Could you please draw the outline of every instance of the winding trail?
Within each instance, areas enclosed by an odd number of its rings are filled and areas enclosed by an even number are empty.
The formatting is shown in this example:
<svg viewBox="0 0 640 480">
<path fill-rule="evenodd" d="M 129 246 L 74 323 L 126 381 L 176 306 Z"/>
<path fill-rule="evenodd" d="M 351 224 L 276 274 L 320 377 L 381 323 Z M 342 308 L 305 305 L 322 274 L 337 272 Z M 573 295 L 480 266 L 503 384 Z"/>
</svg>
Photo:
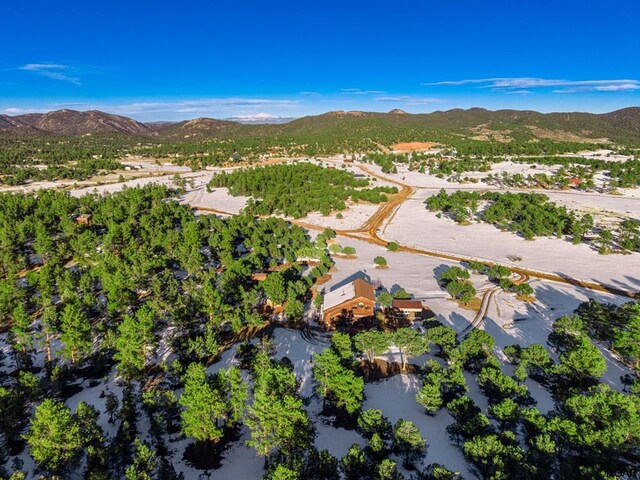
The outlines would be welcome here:
<svg viewBox="0 0 640 480">
<path fill-rule="evenodd" d="M 471 323 L 458 333 L 458 339 L 461 340 L 465 338 L 469 333 L 475 329 L 480 327 L 484 323 L 490 304 L 494 297 L 496 293 L 500 291 L 500 287 L 494 287 L 487 290 L 483 295 L 480 308 Z"/>
<path fill-rule="evenodd" d="M 380 228 L 386 220 L 391 218 L 395 212 L 405 200 L 411 197 L 415 191 L 415 188 L 400 182 L 372 172 L 364 166 L 358 165 L 363 171 L 375 177 L 402 187 L 400 193 L 389 202 L 380 208 L 360 229 L 335 231 L 340 235 L 366 241 L 384 246 L 390 242 L 380 237 Z M 634 298 L 634 292 L 609 285 L 576 279 L 571 277 L 518 266 L 508 266 L 511 271 L 528 279 L 532 277 L 580 287 L 595 291 Z M 402 251 L 451 261 L 462 262 L 479 261 L 477 258 L 451 253 L 400 245 L 398 250 Z M 490 266 L 496 262 L 483 261 Z M 363 232 L 367 236 L 362 236 Z"/>
</svg>

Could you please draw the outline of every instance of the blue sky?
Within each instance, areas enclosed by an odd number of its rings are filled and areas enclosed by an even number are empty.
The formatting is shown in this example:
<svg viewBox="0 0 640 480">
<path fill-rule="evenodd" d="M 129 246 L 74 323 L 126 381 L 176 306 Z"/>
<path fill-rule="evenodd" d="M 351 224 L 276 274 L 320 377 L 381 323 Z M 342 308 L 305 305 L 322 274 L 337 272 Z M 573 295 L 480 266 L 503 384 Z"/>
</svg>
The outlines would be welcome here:
<svg viewBox="0 0 640 480">
<path fill-rule="evenodd" d="M 418 112 L 471 107 L 533 109 L 543 111 L 608 111 L 640 103 L 640 2 L 636 0 L 439 0 L 352 1 L 346 0 L 269 1 L 243 0 L 22 0 L 1 2 L 0 15 L 4 41 L 0 53 L 0 113 L 12 114 L 68 108 L 83 110 L 96 108 L 145 120 L 171 120 L 206 116 L 219 117 L 268 115 L 297 117 L 336 109 L 386 111 L 395 108 Z"/>
</svg>

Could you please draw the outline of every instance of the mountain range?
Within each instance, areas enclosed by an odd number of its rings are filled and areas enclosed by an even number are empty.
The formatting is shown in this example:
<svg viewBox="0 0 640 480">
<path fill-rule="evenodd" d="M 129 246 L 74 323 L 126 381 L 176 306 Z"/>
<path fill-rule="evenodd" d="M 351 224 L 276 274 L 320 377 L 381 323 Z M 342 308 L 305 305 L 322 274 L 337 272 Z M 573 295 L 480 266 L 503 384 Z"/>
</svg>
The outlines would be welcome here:
<svg viewBox="0 0 640 480">
<path fill-rule="evenodd" d="M 239 117 L 223 120 L 207 118 L 200 118 L 178 122 L 154 122 L 142 123 L 130 118 L 95 110 L 81 112 L 67 109 L 41 113 L 32 113 L 14 116 L 0 115 L 0 130 L 3 134 L 32 135 L 68 135 L 115 134 L 185 138 L 194 137 L 221 137 L 258 134 L 263 135 L 271 134 L 280 135 L 329 134 L 346 129 L 375 132 L 387 129 L 403 130 L 461 132 L 478 136 L 497 133 L 507 134 L 519 129 L 544 138 L 568 139 L 609 139 L 615 141 L 631 141 L 636 144 L 640 142 L 640 107 L 631 107 L 608 113 L 600 114 L 574 112 L 566 113 L 541 113 L 533 111 L 505 110 L 492 111 L 480 108 L 458 109 L 422 114 L 410 114 L 398 109 L 386 113 L 354 111 L 334 111 L 319 115 L 292 119 L 267 115 Z"/>
</svg>

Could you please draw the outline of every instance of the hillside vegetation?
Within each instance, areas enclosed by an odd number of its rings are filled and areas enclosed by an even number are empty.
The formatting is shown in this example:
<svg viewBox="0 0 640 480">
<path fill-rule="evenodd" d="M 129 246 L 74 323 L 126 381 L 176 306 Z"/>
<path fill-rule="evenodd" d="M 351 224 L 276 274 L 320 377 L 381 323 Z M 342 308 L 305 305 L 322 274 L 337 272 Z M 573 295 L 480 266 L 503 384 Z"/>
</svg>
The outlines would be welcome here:
<svg viewBox="0 0 640 480">
<path fill-rule="evenodd" d="M 542 114 L 537 112 L 508 110 L 492 111 L 477 108 L 424 114 L 352 112 L 330 112 L 322 115 L 305 117 L 284 124 L 250 125 L 205 118 L 175 123 L 155 123 L 143 124 L 134 120 L 101 112 L 78 112 L 66 110 L 44 114 L 31 114 L 12 117 L 0 115 L 0 138 L 4 138 L 4 149 L 24 162 L 36 160 L 38 149 L 51 150 L 62 144 L 67 149 L 101 156 L 107 148 L 120 157 L 128 153 L 150 157 L 174 157 L 177 163 L 199 166 L 219 164 L 235 157 L 254 159 L 261 155 L 313 156 L 349 152 L 371 152 L 382 151 L 397 143 L 419 141 L 436 142 L 463 155 L 510 155 L 521 154 L 544 155 L 574 152 L 585 149 L 617 145 L 634 148 L 640 147 L 640 108 L 630 108 L 605 114 L 567 113 Z M 25 144 L 32 147 L 25 151 Z"/>
</svg>

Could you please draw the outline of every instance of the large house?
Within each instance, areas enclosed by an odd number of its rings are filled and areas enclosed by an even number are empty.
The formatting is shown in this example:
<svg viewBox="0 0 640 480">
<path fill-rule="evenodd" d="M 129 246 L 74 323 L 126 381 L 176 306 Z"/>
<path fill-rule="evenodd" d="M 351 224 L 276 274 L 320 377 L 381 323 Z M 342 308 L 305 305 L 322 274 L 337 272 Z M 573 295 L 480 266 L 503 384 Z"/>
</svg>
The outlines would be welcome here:
<svg viewBox="0 0 640 480">
<path fill-rule="evenodd" d="M 369 283 L 361 279 L 357 279 L 352 282 L 341 287 L 326 294 L 324 298 L 322 310 L 323 320 L 326 324 L 333 324 L 340 316 L 353 320 L 374 315 L 375 299 L 374 287 Z"/>
</svg>

